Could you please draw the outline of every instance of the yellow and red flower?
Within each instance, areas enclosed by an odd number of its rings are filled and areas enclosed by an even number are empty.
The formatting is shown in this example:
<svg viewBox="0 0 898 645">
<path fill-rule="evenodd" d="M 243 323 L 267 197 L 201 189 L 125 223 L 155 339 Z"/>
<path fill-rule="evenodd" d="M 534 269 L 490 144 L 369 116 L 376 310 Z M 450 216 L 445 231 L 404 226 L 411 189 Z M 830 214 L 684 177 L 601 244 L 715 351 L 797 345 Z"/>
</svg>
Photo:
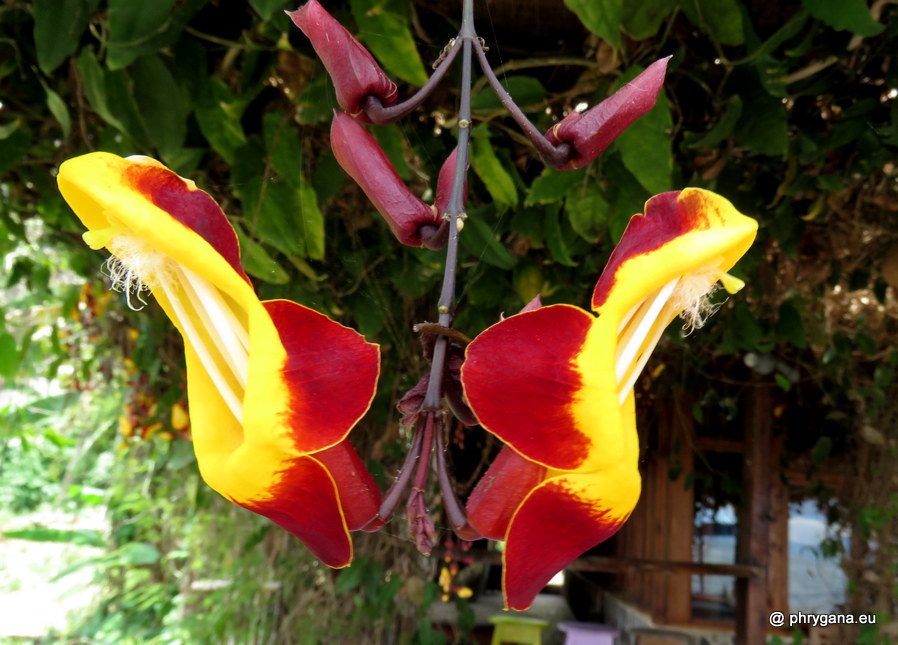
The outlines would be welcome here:
<svg viewBox="0 0 898 645">
<path fill-rule="evenodd" d="M 231 501 L 273 520 L 302 540 L 316 556 L 331 567 L 347 566 L 353 555 L 348 531 L 361 528 L 377 511 L 381 495 L 346 436 L 370 406 L 379 372 L 378 348 L 357 333 L 312 310 L 287 300 L 260 301 L 241 266 L 236 234 L 219 206 L 209 195 L 154 160 L 144 157 L 123 158 L 99 151 L 69 160 L 61 165 L 57 180 L 63 196 L 88 229 L 83 238 L 93 249 L 107 248 L 112 255 L 107 265 L 114 285 L 142 302 L 142 294 L 150 290 L 184 338 L 192 435 L 200 473 L 210 486 Z"/>
<path fill-rule="evenodd" d="M 487 329 L 468 346 L 461 376 L 467 401 L 482 426 L 507 444 L 471 495 L 467 506 L 469 523 L 487 538 L 507 541 L 503 557 L 503 587 L 508 608 L 525 609 L 550 578 L 584 552 L 613 535 L 628 518 L 640 495 L 641 480 L 638 470 L 639 444 L 636 429 L 633 385 L 668 323 L 681 314 L 690 328 L 701 324 L 711 311 L 708 299 L 719 281 L 732 294 L 744 284 L 726 273 L 749 248 L 758 230 L 756 221 L 737 212 L 726 199 L 704 190 L 691 188 L 655 196 L 646 203 L 644 215 L 634 215 L 595 288 L 591 305 L 597 316 L 570 305 L 552 305 L 512 316 Z"/>
</svg>

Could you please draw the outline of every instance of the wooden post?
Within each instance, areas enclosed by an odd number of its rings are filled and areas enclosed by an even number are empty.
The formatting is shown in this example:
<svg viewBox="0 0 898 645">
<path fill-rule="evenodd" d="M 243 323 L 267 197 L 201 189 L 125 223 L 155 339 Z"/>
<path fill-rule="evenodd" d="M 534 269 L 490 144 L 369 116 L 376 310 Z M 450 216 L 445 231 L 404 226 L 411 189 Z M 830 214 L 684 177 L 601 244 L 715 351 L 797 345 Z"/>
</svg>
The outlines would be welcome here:
<svg viewBox="0 0 898 645">
<path fill-rule="evenodd" d="M 737 538 L 737 563 L 768 569 L 770 542 L 770 493 L 772 464 L 771 459 L 773 412 L 772 398 L 769 386 L 757 385 L 750 389 L 745 414 L 743 471 L 742 475 L 744 502 L 741 512 Z M 767 587 L 767 578 L 739 578 L 736 583 L 736 645 L 755 645 L 766 642 L 769 615 Z"/>
</svg>

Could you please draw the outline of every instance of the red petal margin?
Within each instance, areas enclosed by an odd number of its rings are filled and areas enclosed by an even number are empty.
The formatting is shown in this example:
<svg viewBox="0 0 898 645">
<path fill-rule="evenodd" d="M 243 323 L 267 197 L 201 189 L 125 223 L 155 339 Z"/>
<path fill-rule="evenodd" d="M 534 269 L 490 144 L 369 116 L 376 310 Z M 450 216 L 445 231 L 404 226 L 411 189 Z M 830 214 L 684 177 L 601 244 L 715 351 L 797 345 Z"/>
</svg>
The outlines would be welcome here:
<svg viewBox="0 0 898 645">
<path fill-rule="evenodd" d="M 665 77 L 669 56 L 653 63 L 635 78 L 597 105 L 584 113 L 573 112 L 546 132 L 545 136 L 552 144 L 570 143 L 576 152 L 571 160 L 558 170 L 569 170 L 581 168 L 591 162 L 615 140 L 631 123 L 654 107 Z"/>
<path fill-rule="evenodd" d="M 554 469 L 572 470 L 581 465 L 592 446 L 590 438 L 577 429 L 570 407 L 580 389 L 582 380 L 573 363 L 595 318 L 583 310 L 568 305 L 553 305 L 510 317 L 485 330 L 468 345 L 461 375 L 465 395 L 480 424 L 526 458 Z"/>
<path fill-rule="evenodd" d="M 370 122 L 364 115 L 362 103 L 367 96 L 376 96 L 384 106 L 391 106 L 397 102 L 397 87 L 384 73 L 364 46 L 360 43 L 315 0 L 311 0 L 294 12 L 286 12 L 297 27 L 308 37 L 334 83 L 338 102 L 343 110 L 365 122 Z"/>
<path fill-rule="evenodd" d="M 155 205 L 192 230 L 207 241 L 231 266 L 245 281 L 250 282 L 241 265 L 238 239 L 234 230 L 221 208 L 209 194 L 187 184 L 185 180 L 167 168 L 140 162 L 132 161 L 125 167 L 123 179 L 136 191 L 142 194 Z"/>
<path fill-rule="evenodd" d="M 494 540 L 504 540 L 512 516 L 529 492 L 541 483 L 546 473 L 546 468 L 522 457 L 508 446 L 504 446 L 470 495 L 466 505 L 466 511 L 470 525 L 484 537 Z"/>
<path fill-rule="evenodd" d="M 551 578 L 583 553 L 610 537 L 623 525 L 633 508 L 607 508 L 600 497 L 584 498 L 568 488 L 571 483 L 581 490 L 595 478 L 595 482 L 587 489 L 601 494 L 602 477 L 594 475 L 567 475 L 548 480 L 529 495 L 513 518 L 506 539 L 506 545 L 503 557 L 503 587 L 508 608 L 518 610 L 528 609 L 535 597 Z M 635 481 L 634 505 L 639 493 L 639 475 L 634 469 Z"/>
<path fill-rule="evenodd" d="M 431 236 L 440 224 L 440 220 L 431 208 L 411 192 L 396 172 L 393 166 L 375 139 L 355 120 L 343 113 L 335 112 L 331 128 L 331 146 L 335 157 L 343 169 L 355 180 L 387 222 L 395 236 L 403 244 L 411 246 L 422 246 L 421 229 L 426 226 Z"/>
<path fill-rule="evenodd" d="M 240 504 L 246 508 L 270 519 L 301 540 L 317 558 L 327 565 L 336 568 L 346 567 L 352 561 L 352 546 L 333 480 L 324 466 L 312 457 L 301 457 L 294 460 L 289 468 L 283 472 L 280 480 L 272 486 L 270 499 L 263 502 Z"/>
<path fill-rule="evenodd" d="M 367 342 L 362 335 L 329 319 L 324 315 L 290 301 L 276 300 L 263 302 L 276 327 L 287 356 L 283 371 L 283 377 L 291 394 L 290 408 L 287 412 L 297 450 L 308 453 L 316 452 L 339 443 L 368 409 L 373 398 L 379 373 L 379 346 Z"/>
<path fill-rule="evenodd" d="M 377 514 L 381 503 L 381 494 L 373 478 L 367 470 L 357 452 L 347 439 L 330 448 L 314 454 L 315 458 L 320 461 L 330 473 L 336 484 L 340 501 L 345 517 L 347 526 L 350 531 L 359 530 Z"/>
</svg>

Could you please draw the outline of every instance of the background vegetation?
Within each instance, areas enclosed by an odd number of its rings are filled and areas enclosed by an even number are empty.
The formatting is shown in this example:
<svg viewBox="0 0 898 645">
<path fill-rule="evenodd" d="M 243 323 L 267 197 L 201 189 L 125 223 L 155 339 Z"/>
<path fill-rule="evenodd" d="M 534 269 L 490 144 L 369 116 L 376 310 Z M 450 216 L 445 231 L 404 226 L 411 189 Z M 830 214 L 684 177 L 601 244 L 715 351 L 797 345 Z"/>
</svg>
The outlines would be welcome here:
<svg viewBox="0 0 898 645">
<path fill-rule="evenodd" d="M 434 317 L 442 254 L 400 247 L 328 151 L 328 125 L 337 101 L 307 41 L 280 10 L 296 8 L 282 0 L 1 0 L 0 5 L 0 308 L 0 497 L 5 508 L 23 512 L 45 503 L 107 506 L 111 531 L 79 537 L 102 545 L 103 598 L 94 615 L 72 633 L 86 642 L 232 642 L 311 643 L 395 634 L 424 643 L 441 640 L 420 617 L 435 597 L 435 565 L 415 557 L 400 525 L 357 541 L 361 563 L 338 577 L 320 567 L 280 531 L 222 502 L 199 482 L 181 414 L 184 403 L 180 341 L 154 304 L 135 314 L 106 292 L 98 257 L 80 241 L 80 228 L 55 189 L 54 170 L 63 159 L 91 150 L 149 154 L 196 181 L 223 205 L 240 237 L 244 261 L 262 297 L 291 297 L 354 327 L 381 344 L 385 369 L 375 406 L 352 436 L 385 486 L 398 465 L 405 439 L 392 405 L 427 369 L 411 325 Z M 483 82 L 477 85 L 469 218 L 463 234 L 458 328 L 470 337 L 534 297 L 583 305 L 626 220 L 653 194 L 690 185 L 712 188 L 761 221 L 758 243 L 737 268 L 749 285 L 685 344 L 673 329 L 655 360 L 667 367 L 651 384 L 654 397 L 692 391 L 696 421 L 709 426 L 732 418 L 748 385 L 775 382 L 788 468 L 804 470 L 834 519 L 857 535 L 845 560 L 851 583 L 850 609 L 883 616 L 865 642 L 885 641 L 898 615 L 895 581 L 898 558 L 898 404 L 895 291 L 898 287 L 898 69 L 898 12 L 889 0 L 808 0 L 772 3 L 755 0 L 547 0 L 524 3 L 477 0 L 478 29 L 507 88 L 543 131 L 581 101 L 591 105 L 664 54 L 673 56 L 665 90 L 655 109 L 632 126 L 595 165 L 577 172 L 546 171 Z M 324 4 L 371 49 L 407 96 L 421 82 L 458 25 L 460 1 L 352 0 Z M 429 197 L 437 170 L 453 144 L 456 93 L 451 79 L 409 119 L 374 131 L 406 182 Z M 494 447 L 477 429 L 458 435 L 456 458 L 461 488 L 470 487 Z M 849 475 L 849 487 L 830 491 L 817 474 L 837 467 Z"/>
</svg>

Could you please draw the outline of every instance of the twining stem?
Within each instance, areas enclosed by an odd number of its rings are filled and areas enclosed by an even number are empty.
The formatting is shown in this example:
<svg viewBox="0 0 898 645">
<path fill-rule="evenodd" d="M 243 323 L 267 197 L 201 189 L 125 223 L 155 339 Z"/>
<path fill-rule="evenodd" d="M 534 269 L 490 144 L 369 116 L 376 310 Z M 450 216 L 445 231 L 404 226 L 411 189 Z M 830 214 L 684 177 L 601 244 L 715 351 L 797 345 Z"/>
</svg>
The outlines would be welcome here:
<svg viewBox="0 0 898 645">
<path fill-rule="evenodd" d="M 454 39 L 443 53 L 443 57 L 426 83 L 413 96 L 398 104 L 388 107 L 384 107 L 380 99 L 372 95 L 367 96 L 362 106 L 366 115 L 375 125 L 389 125 L 409 114 L 421 104 L 441 81 L 457 56 L 461 43 L 460 39 Z"/>
<path fill-rule="evenodd" d="M 477 57 L 486 79 L 504 107 L 508 110 L 511 116 L 531 141 L 545 163 L 553 167 L 560 167 L 570 160 L 574 152 L 571 146 L 565 142 L 557 146 L 549 142 L 536 128 L 517 105 L 499 81 L 486 58 L 485 50 L 479 40 L 475 40 L 474 46 Z"/>
</svg>

